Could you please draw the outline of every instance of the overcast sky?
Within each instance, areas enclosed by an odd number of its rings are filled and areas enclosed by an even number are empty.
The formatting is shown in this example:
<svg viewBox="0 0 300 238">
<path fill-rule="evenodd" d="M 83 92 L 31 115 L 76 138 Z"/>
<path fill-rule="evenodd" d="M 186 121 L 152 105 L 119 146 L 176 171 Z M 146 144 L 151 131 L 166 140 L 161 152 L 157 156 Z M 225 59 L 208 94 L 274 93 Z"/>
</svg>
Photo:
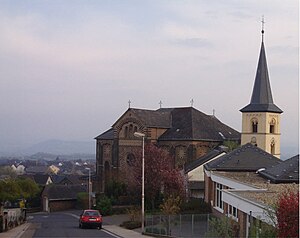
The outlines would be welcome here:
<svg viewBox="0 0 300 238">
<path fill-rule="evenodd" d="M 131 107 L 137 108 L 154 109 L 159 108 L 159 100 L 163 102 L 162 107 L 173 107 L 190 106 L 190 100 L 194 100 L 194 107 L 207 114 L 211 114 L 215 109 L 215 115 L 223 122 L 241 132 L 241 114 L 239 110 L 250 102 L 261 43 L 261 16 L 265 15 L 265 44 L 271 85 L 275 104 L 283 110 L 281 126 L 282 135 L 281 139 L 282 147 L 298 147 L 299 117 L 299 84 L 298 80 L 299 62 L 299 8 L 297 0 L 260 0 L 178 1 L 156 0 L 82 1 L 72 0 L 26 1 L 0 0 L 0 96 L 0 151 L 26 146 L 45 140 L 52 139 L 87 141 L 107 130 L 128 109 L 128 100 L 132 100 Z"/>
</svg>

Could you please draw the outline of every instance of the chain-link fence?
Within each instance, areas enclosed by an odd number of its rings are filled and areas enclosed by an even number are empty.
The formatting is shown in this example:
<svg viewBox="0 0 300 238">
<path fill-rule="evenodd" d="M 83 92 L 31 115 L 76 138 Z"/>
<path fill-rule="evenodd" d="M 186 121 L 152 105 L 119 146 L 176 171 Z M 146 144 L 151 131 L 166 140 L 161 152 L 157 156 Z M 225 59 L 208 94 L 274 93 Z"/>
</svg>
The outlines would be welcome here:
<svg viewBox="0 0 300 238">
<path fill-rule="evenodd" d="M 176 237 L 199 237 L 197 238 L 205 237 L 205 233 L 209 230 L 209 222 L 208 222 L 210 215 L 208 214 L 188 214 L 186 215 L 146 215 L 145 224 L 145 232 L 149 234 L 156 234 L 165 236 Z"/>
</svg>

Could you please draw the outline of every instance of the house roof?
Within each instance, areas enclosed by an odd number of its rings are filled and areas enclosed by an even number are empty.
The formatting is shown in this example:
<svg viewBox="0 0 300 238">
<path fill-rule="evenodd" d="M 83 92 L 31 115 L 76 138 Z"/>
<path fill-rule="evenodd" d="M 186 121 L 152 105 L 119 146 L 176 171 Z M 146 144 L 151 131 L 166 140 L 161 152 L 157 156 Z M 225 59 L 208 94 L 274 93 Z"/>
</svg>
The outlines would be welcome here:
<svg viewBox="0 0 300 238">
<path fill-rule="evenodd" d="M 222 154 L 222 153 L 226 153 L 222 150 L 215 149 L 202 156 L 198 159 L 191 162 L 185 165 L 184 169 L 185 173 L 187 173 L 204 164 L 208 162 L 214 158 Z"/>
<path fill-rule="evenodd" d="M 34 174 L 33 177 L 34 181 L 38 184 L 42 185 L 46 185 L 47 182 L 49 178 L 49 175 L 43 174 Z"/>
<path fill-rule="evenodd" d="M 264 42 L 262 42 L 261 47 L 259 59 L 253 90 L 251 99 L 250 104 L 240 110 L 242 112 L 269 112 L 282 113 L 283 111 L 273 103 L 272 93 L 269 79 L 267 63 L 265 51 Z"/>
<path fill-rule="evenodd" d="M 231 152 L 220 157 L 204 165 L 206 170 L 229 171 L 256 171 L 262 168 L 270 168 L 281 163 L 279 159 L 259 148 L 251 144 L 252 143 L 248 143 L 236 149 Z"/>
<path fill-rule="evenodd" d="M 217 171 L 213 171 L 214 176 L 215 175 L 233 180 L 238 183 L 249 185 L 253 189 L 247 190 L 243 190 L 237 189 L 239 190 L 232 189 L 228 190 L 228 191 L 244 198 L 258 202 L 262 204 L 269 204 L 269 205 L 273 204 L 277 201 L 278 195 L 287 190 L 299 191 L 299 185 L 294 183 L 284 184 L 286 183 L 275 184 L 269 183 L 269 181 L 264 178 L 257 173 L 253 172 L 231 172 Z"/>
<path fill-rule="evenodd" d="M 279 164 L 265 170 L 259 172 L 260 175 L 274 183 L 299 183 L 299 154 L 295 156 L 286 160 Z"/>
<path fill-rule="evenodd" d="M 51 175 L 51 178 L 54 184 L 62 184 L 66 182 L 69 182 L 69 184 L 81 184 L 80 177 L 82 176 L 74 175 Z"/>
<path fill-rule="evenodd" d="M 77 194 L 81 192 L 86 192 L 86 186 L 78 185 L 56 185 L 52 184 L 46 186 L 43 192 L 43 196 L 47 196 L 49 200 L 70 200 L 77 199 Z"/>
</svg>

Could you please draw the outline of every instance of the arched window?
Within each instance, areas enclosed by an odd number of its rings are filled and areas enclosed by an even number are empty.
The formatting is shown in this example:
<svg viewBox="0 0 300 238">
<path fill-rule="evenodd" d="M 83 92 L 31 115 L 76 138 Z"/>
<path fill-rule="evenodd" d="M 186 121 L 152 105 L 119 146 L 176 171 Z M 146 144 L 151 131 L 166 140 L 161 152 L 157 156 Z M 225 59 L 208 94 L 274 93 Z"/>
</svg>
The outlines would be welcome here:
<svg viewBox="0 0 300 238">
<path fill-rule="evenodd" d="M 252 133 L 257 133 L 258 131 L 258 120 L 255 118 L 251 120 L 252 128 Z"/>
<path fill-rule="evenodd" d="M 270 133 L 273 133 L 271 134 L 275 133 L 275 128 L 276 120 L 273 118 L 270 123 Z"/>
<path fill-rule="evenodd" d="M 275 153 L 275 141 L 273 138 L 271 141 L 271 146 L 270 144 L 271 148 L 270 150 L 272 155 L 276 154 Z"/>
</svg>

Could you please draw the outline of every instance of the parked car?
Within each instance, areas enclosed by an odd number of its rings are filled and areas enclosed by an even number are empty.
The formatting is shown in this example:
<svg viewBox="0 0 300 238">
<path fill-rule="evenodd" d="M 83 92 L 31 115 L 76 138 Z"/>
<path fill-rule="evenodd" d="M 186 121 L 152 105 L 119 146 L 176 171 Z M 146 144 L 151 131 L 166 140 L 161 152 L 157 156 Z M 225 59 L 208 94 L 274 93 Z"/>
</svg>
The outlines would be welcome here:
<svg viewBox="0 0 300 238">
<path fill-rule="evenodd" d="M 98 229 L 102 229 L 102 216 L 98 210 L 84 210 L 81 214 L 79 220 L 79 228 L 92 227 L 97 227 Z"/>
</svg>

